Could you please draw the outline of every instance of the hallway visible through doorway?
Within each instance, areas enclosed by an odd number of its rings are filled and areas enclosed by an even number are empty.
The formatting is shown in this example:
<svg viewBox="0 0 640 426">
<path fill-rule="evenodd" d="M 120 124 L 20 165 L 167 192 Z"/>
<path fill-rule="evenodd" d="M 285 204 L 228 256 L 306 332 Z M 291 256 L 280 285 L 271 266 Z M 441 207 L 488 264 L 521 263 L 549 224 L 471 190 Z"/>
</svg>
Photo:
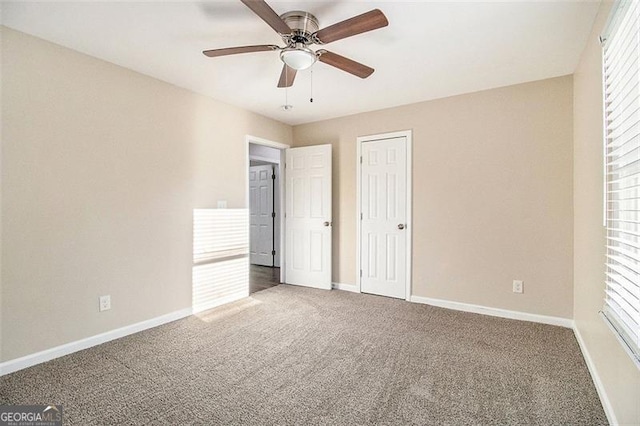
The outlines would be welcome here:
<svg viewBox="0 0 640 426">
<path fill-rule="evenodd" d="M 280 281 L 280 268 L 255 265 L 250 265 L 250 275 L 249 279 L 250 283 L 250 294 L 279 285 Z"/>
</svg>

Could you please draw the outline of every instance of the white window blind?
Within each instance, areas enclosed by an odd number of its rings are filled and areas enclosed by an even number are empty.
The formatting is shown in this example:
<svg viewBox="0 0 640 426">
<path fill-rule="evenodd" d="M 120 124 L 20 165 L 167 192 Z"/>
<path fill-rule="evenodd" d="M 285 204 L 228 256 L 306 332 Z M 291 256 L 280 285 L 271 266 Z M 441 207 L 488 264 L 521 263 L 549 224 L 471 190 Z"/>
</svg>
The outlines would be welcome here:
<svg viewBox="0 0 640 426">
<path fill-rule="evenodd" d="M 604 121 L 605 139 L 606 253 L 606 284 L 603 314 L 637 364 L 640 365 L 640 53 L 640 1 L 620 1 L 612 12 L 612 17 L 602 38 L 603 48 Z"/>
</svg>

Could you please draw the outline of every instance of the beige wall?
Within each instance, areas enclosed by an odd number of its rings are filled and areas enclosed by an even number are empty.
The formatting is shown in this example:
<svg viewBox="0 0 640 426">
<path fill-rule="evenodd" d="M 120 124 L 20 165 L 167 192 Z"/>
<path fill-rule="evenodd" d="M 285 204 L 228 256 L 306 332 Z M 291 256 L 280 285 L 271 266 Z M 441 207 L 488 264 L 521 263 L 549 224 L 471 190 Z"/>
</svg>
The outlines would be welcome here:
<svg viewBox="0 0 640 426">
<path fill-rule="evenodd" d="M 408 129 L 413 130 L 413 239 L 413 295 L 436 298 L 571 319 L 573 310 L 572 227 L 572 77 L 567 76 L 308 124 L 294 127 L 294 146 L 328 143 L 333 144 L 334 178 L 334 282 L 354 284 L 356 280 L 356 137 Z M 520 295 L 512 293 L 513 279 L 525 280 L 525 293 Z"/>
<path fill-rule="evenodd" d="M 640 424 L 640 373 L 598 314 L 603 305 L 604 279 L 605 235 L 603 224 L 603 163 L 602 140 L 601 50 L 598 40 L 607 19 L 611 3 L 606 1 L 602 6 L 574 77 L 574 287 L 574 315 L 576 324 L 603 385 L 618 422 L 625 425 Z"/>
<path fill-rule="evenodd" d="M 2 256 L 2 360 L 8 360 L 191 306 L 192 209 L 214 207 L 217 200 L 228 200 L 229 207 L 245 207 L 245 134 L 249 134 L 285 143 L 291 142 L 291 127 L 33 37 L 4 28 L 2 34 L 2 198 L 3 251 Z M 98 296 L 111 294 L 112 310 L 98 313 Z"/>
</svg>

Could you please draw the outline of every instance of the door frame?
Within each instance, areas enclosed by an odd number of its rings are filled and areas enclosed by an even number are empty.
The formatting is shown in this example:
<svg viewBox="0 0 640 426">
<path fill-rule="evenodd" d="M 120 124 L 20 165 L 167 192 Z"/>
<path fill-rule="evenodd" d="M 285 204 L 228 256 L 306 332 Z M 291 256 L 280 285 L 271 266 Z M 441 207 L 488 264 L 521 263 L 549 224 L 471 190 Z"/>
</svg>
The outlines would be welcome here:
<svg viewBox="0 0 640 426">
<path fill-rule="evenodd" d="M 367 142 L 402 137 L 406 138 L 406 202 L 406 229 L 407 233 L 406 244 L 406 277 L 405 300 L 409 301 L 411 297 L 412 283 L 412 236 L 413 232 L 412 221 L 412 130 L 401 131 L 357 137 L 357 148 L 356 165 L 357 175 L 356 204 L 357 208 L 356 212 L 357 230 L 356 267 L 356 288 L 358 293 L 362 293 L 361 286 L 361 270 L 362 266 L 361 261 L 361 215 L 362 211 L 361 200 L 361 196 L 362 186 L 361 181 L 362 165 L 361 161 L 362 155 L 362 144 Z"/>
<path fill-rule="evenodd" d="M 285 210 L 285 202 L 286 196 L 285 191 L 284 178 L 285 150 L 291 147 L 290 145 L 250 135 L 245 135 L 245 170 L 246 174 L 245 193 L 245 204 L 248 212 L 250 204 L 250 191 L 249 176 L 250 156 L 249 145 L 253 144 L 265 146 L 278 149 L 280 153 L 279 173 L 280 173 L 279 185 L 280 197 L 279 201 L 280 215 L 279 220 L 280 248 L 280 283 L 286 282 L 285 264 L 286 260 L 284 255 L 286 250 L 284 214 Z M 247 232 L 250 233 L 250 224 L 247 220 Z"/>
</svg>

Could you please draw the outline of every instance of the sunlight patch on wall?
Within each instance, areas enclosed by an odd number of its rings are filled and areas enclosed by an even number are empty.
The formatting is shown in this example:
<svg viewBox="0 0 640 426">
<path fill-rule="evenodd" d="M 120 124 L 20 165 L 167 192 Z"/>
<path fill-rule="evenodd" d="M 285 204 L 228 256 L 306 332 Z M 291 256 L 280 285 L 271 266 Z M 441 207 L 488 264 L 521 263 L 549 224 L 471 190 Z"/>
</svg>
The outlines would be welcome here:
<svg viewBox="0 0 640 426">
<path fill-rule="evenodd" d="M 227 303 L 249 296 L 249 268 L 248 247 L 249 243 L 248 228 L 248 209 L 193 209 L 193 257 L 192 290 L 192 306 L 194 314 Z"/>
</svg>

